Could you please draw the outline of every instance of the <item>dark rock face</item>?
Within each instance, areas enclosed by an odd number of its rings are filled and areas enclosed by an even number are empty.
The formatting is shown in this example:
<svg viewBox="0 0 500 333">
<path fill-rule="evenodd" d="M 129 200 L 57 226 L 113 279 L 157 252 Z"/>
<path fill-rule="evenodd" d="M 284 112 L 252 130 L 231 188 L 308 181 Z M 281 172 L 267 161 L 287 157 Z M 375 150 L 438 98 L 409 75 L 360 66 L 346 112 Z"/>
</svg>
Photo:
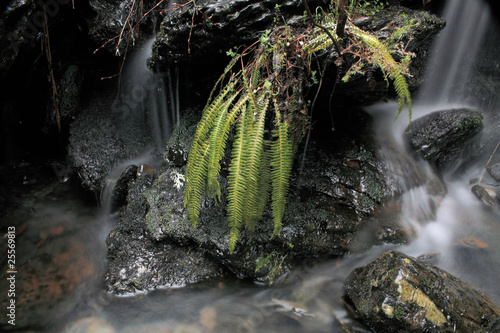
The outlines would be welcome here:
<svg viewBox="0 0 500 333">
<path fill-rule="evenodd" d="M 285 1 L 279 3 L 279 11 L 275 10 L 276 1 L 210 1 L 197 7 L 196 12 L 189 11 L 190 5 L 171 12 L 162 22 L 161 31 L 156 40 L 150 66 L 159 71 L 164 71 L 173 64 L 188 64 L 185 75 L 195 78 L 192 89 L 200 92 L 199 87 L 211 86 L 219 74 L 213 72 L 217 67 L 220 74 L 230 60 L 226 52 L 233 48 L 243 48 L 256 42 L 264 31 L 272 28 L 275 21 L 286 22 L 289 26 L 296 27 L 304 23 L 304 9 L 302 1 Z M 409 85 L 412 90 L 420 84 L 427 51 L 433 36 L 445 26 L 444 20 L 425 11 L 416 11 L 401 7 L 394 7 L 380 12 L 376 17 L 360 21 L 360 27 L 367 30 L 380 29 L 384 27 L 383 31 L 376 33 L 376 37 L 381 40 L 387 39 L 394 31 L 408 24 L 411 19 L 414 24 L 406 33 L 401 42 L 405 44 L 407 51 L 416 53 L 415 61 L 410 70 L 412 75 Z M 351 102 L 369 104 L 394 95 L 394 92 L 389 90 L 383 77 L 378 71 L 374 74 L 372 70 L 366 70 L 370 73 L 370 81 L 360 74 L 351 78 L 347 83 L 339 82 L 336 92 L 338 96 L 335 101 L 339 104 L 339 97 Z M 338 77 L 333 64 L 325 76 L 324 85 L 333 87 L 334 83 L 331 78 Z M 344 56 L 341 78 L 354 62 L 353 56 Z M 320 1 L 309 1 L 309 6 L 313 8 L 323 5 Z M 329 87 L 324 91 L 332 91 Z"/>
<path fill-rule="evenodd" d="M 95 0 L 89 0 L 90 9 L 87 21 L 89 37 L 100 47 L 117 54 L 122 54 L 126 52 L 129 44 L 126 39 L 134 38 L 134 43 L 141 43 L 146 38 L 153 34 L 154 28 L 154 15 L 149 15 L 143 16 L 159 2 L 155 0 L 144 0 L 139 3 L 133 2 L 126 2 L 119 0 L 111 0 L 107 1 Z M 166 0 L 164 6 L 168 4 Z M 132 33 L 132 26 L 134 30 Z"/>
<path fill-rule="evenodd" d="M 120 163 L 129 158 L 137 156 L 142 149 L 152 140 L 144 130 L 133 119 L 113 105 L 113 95 L 111 96 L 93 100 L 91 104 L 83 111 L 72 124 L 70 130 L 70 140 L 68 150 L 68 156 L 80 179 L 84 188 L 96 192 L 100 192 L 104 184 L 105 177 Z"/>
<path fill-rule="evenodd" d="M 398 251 L 391 251 L 384 254 L 371 263 L 354 270 L 346 280 L 346 293 L 363 321 L 376 331 L 393 332 L 477 332 L 483 330 L 500 317 L 500 308 L 483 295 L 465 283 L 439 268 L 425 264 Z"/>
<path fill-rule="evenodd" d="M 463 150 L 465 141 L 479 132 L 482 128 L 483 115 L 479 111 L 471 109 L 453 109 L 434 112 L 412 122 L 407 132 L 406 136 L 410 146 L 421 156 L 428 161 L 435 163 L 437 166 L 442 167 L 462 157 L 460 153 Z"/>
<path fill-rule="evenodd" d="M 107 257 L 109 262 L 105 285 L 107 291 L 117 294 L 129 294 L 163 287 L 168 288 L 180 287 L 190 283 L 198 282 L 221 275 L 224 271 L 200 250 L 186 246 L 180 246 L 174 243 L 153 241 L 146 227 L 145 218 L 148 213 L 148 206 L 146 189 L 151 188 L 155 180 L 155 175 L 148 174 L 138 178 L 129 185 L 128 205 L 122 210 L 118 219 L 116 228 L 111 232 L 106 241 L 108 248 L 108 253 Z"/>
</svg>

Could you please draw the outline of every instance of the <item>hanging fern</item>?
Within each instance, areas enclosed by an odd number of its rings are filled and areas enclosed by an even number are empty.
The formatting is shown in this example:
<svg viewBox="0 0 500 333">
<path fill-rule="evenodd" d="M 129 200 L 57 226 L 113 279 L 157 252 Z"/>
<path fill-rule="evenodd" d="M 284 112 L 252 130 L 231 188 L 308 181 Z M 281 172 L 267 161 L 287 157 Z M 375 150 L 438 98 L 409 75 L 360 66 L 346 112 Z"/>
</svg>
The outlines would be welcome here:
<svg viewBox="0 0 500 333">
<path fill-rule="evenodd" d="M 231 150 L 231 161 L 228 169 L 227 210 L 229 229 L 229 251 L 234 252 L 242 228 L 253 230 L 261 217 L 270 197 L 274 227 L 272 238 L 280 232 L 285 210 L 294 153 L 303 129 L 308 123 L 302 90 L 305 78 L 304 72 L 310 69 L 310 55 L 318 50 L 330 50 L 333 40 L 323 29 L 311 28 L 308 33 L 292 31 L 290 27 L 277 27 L 273 32 L 267 31 L 260 40 L 259 46 L 247 49 L 238 57 L 234 57 L 216 84 L 204 110 L 196 131 L 189 157 L 186 172 L 185 201 L 192 224 L 195 228 L 201 212 L 201 200 L 205 194 L 211 195 L 216 201 L 221 201 L 221 189 L 219 181 L 222 159 L 225 154 L 230 135 L 234 131 Z M 363 54 L 362 58 L 347 72 L 346 77 L 361 71 L 365 62 L 381 69 L 387 79 L 392 80 L 399 98 L 398 116 L 404 106 L 408 104 L 411 117 L 411 99 L 405 77 L 409 61 L 398 63 L 391 56 L 391 50 L 369 33 L 348 23 L 346 30 L 356 41 L 357 54 Z M 335 21 L 327 16 L 323 24 L 335 39 Z M 238 71 L 234 71 L 235 65 L 253 52 L 250 61 Z M 227 79 L 229 72 L 235 72 Z"/>
</svg>

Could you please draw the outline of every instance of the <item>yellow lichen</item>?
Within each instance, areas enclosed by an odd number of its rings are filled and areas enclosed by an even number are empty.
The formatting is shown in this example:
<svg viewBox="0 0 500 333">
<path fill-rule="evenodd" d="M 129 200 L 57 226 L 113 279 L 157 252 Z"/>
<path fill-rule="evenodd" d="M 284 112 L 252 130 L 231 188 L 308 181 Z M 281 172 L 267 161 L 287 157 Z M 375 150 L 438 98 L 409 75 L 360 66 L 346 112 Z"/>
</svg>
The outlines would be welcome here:
<svg viewBox="0 0 500 333">
<path fill-rule="evenodd" d="M 381 307 L 383 312 L 384 312 L 387 317 L 392 318 L 393 318 L 394 314 L 394 307 L 388 304 L 384 303 L 383 303 Z"/>
<path fill-rule="evenodd" d="M 404 302 L 413 303 L 420 307 L 425 313 L 425 318 L 435 325 L 440 326 L 444 325 L 447 321 L 445 317 L 441 311 L 437 307 L 431 299 L 423 292 L 419 289 L 414 287 L 408 282 L 403 280 L 399 282 L 398 292 L 400 293 L 400 297 Z"/>
</svg>

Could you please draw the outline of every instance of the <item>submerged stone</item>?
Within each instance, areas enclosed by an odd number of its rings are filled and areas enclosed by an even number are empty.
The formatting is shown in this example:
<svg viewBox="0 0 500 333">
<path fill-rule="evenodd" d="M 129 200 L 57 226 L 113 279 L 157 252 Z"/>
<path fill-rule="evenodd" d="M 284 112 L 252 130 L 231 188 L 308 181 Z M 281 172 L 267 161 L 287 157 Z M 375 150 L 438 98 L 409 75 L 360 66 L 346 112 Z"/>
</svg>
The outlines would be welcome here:
<svg viewBox="0 0 500 333">
<path fill-rule="evenodd" d="M 424 263 L 397 251 L 389 251 L 370 263 L 353 271 L 346 280 L 346 293 L 362 320 L 374 330 L 388 332 L 477 332 L 483 330 L 500 317 L 500 308 L 485 296 L 466 283 L 458 279 L 447 272 L 436 267 Z"/>
<path fill-rule="evenodd" d="M 494 189 L 485 187 L 481 185 L 477 184 L 473 186 L 471 190 L 482 203 L 489 207 L 498 207 L 498 204 L 496 198 L 496 193 Z"/>
</svg>

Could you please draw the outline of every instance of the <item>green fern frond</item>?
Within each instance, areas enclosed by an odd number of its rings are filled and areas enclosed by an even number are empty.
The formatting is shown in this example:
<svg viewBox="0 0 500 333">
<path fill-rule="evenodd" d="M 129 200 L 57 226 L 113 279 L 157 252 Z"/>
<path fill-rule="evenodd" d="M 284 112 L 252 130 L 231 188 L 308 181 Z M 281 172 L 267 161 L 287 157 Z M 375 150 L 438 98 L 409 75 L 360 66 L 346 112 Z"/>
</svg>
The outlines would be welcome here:
<svg viewBox="0 0 500 333">
<path fill-rule="evenodd" d="M 412 116 L 412 102 L 411 97 L 405 77 L 401 74 L 397 73 L 392 75 L 392 77 L 395 89 L 398 96 L 398 112 L 396 118 L 399 116 L 405 105 L 409 105 L 408 106 L 409 121 L 411 122 Z"/>
<path fill-rule="evenodd" d="M 196 227 L 200 213 L 201 200 L 203 195 L 206 181 L 207 165 L 207 160 L 206 156 L 210 145 L 206 143 L 199 146 L 196 153 L 191 152 L 189 158 L 192 161 L 190 173 L 192 177 L 188 178 L 186 172 L 185 202 L 185 206 L 189 206 L 189 218 L 193 226 Z M 189 178 L 189 189 L 187 180 L 188 180 Z"/>
<path fill-rule="evenodd" d="M 264 137 L 266 113 L 270 98 L 270 92 L 268 88 L 257 99 L 253 93 L 250 93 L 251 96 L 249 102 L 253 111 L 252 122 L 252 130 L 247 140 L 245 150 L 245 170 L 247 170 L 246 180 L 247 186 L 245 195 L 243 221 L 246 227 L 250 229 L 254 229 L 256 221 L 261 217 L 256 210 L 259 200 L 262 195 L 260 191 L 260 180 L 262 176 L 261 172 L 262 170 L 261 166 L 263 161 L 264 143 Z"/>
<path fill-rule="evenodd" d="M 287 122 L 283 120 L 279 112 L 276 108 L 275 125 L 276 129 L 274 133 L 275 140 L 271 144 L 271 159 L 270 163 L 271 167 L 271 181 L 272 191 L 271 202 L 274 225 L 273 237 L 277 235 L 281 229 L 282 225 L 282 220 L 284 213 L 288 191 L 289 183 L 293 160 L 293 153 L 292 144 L 288 134 L 289 126 Z"/>
<path fill-rule="evenodd" d="M 254 208 L 254 215 L 255 217 L 248 226 L 249 230 L 253 230 L 257 221 L 263 214 L 269 200 L 270 196 L 270 192 L 269 192 L 271 184 L 270 183 L 270 149 L 268 149 L 271 143 L 268 139 L 264 143 L 264 150 L 262 156 L 262 162 L 260 166 L 260 176 L 257 184 L 258 188 L 257 192 L 259 193 L 256 204 Z"/>
<path fill-rule="evenodd" d="M 244 172 L 245 170 L 244 163 L 245 165 L 245 144 L 248 134 L 245 130 L 250 117 L 248 116 L 250 112 L 244 106 L 240 114 L 240 119 L 236 126 L 236 134 L 232 149 L 231 163 L 229 167 L 228 184 L 228 204 L 227 208 L 228 212 L 228 217 L 230 232 L 229 248 L 231 253 L 233 252 L 236 244 L 237 238 L 231 237 L 231 235 L 239 235 L 239 229 L 242 225 L 245 194 L 247 184 Z"/>
<path fill-rule="evenodd" d="M 374 35 L 362 30 L 351 23 L 346 26 L 352 33 L 368 46 L 367 50 L 372 53 L 371 63 L 382 70 L 386 78 L 390 78 L 393 82 L 398 98 L 398 102 L 399 106 L 396 118 L 398 117 L 405 105 L 408 105 L 409 111 L 409 116 L 411 121 L 412 107 L 411 96 L 404 74 L 406 74 L 408 64 L 408 60 L 405 60 L 405 63 L 401 64 L 395 61 L 391 54 L 389 49 L 374 36 Z"/>
<path fill-rule="evenodd" d="M 220 162 L 224 154 L 225 149 L 230 130 L 234 123 L 236 118 L 241 110 L 242 105 L 244 104 L 247 98 L 244 95 L 235 106 L 231 107 L 234 99 L 239 95 L 233 94 L 224 104 L 216 121 L 209 140 L 210 148 L 208 154 L 207 181 L 207 187 L 208 191 L 215 195 L 216 199 L 220 201 L 221 190 L 218 178 L 220 171 Z"/>
<path fill-rule="evenodd" d="M 332 46 L 333 42 L 331 38 L 326 34 L 324 30 L 320 29 L 316 29 L 314 32 L 315 37 L 311 38 L 307 42 L 304 46 L 304 51 L 308 54 L 316 52 L 320 50 L 324 50 Z M 336 25 L 335 23 L 324 23 L 323 26 L 328 29 L 329 29 L 333 37 L 337 40 L 337 36 L 335 35 Z"/>
<path fill-rule="evenodd" d="M 224 99 L 229 93 L 233 91 L 236 83 L 235 80 L 226 86 L 212 103 L 206 107 L 197 128 L 191 149 L 188 157 L 188 161 L 186 169 L 186 181 L 184 193 L 185 200 L 184 203 L 189 209 L 189 215 L 193 226 L 196 226 L 199 216 L 201 200 L 205 187 L 208 168 L 208 154 L 210 146 L 208 139 L 209 134 L 219 116 L 221 110 L 224 110 L 225 103 Z"/>
</svg>

